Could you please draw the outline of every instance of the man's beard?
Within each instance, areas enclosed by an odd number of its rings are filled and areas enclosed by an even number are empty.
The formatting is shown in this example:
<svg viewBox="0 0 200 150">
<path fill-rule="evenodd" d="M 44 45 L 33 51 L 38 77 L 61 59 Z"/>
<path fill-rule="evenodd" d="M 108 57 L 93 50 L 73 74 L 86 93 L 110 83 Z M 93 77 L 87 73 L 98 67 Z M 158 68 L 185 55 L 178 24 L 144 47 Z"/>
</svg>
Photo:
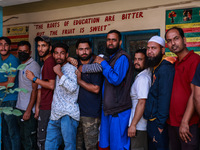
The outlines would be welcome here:
<svg viewBox="0 0 200 150">
<path fill-rule="evenodd" d="M 39 55 L 40 58 L 43 58 L 49 54 L 49 49 L 41 56 Z"/>
<path fill-rule="evenodd" d="M 140 68 L 140 69 L 135 68 L 135 71 L 139 73 L 145 69 L 143 69 Z"/>
<path fill-rule="evenodd" d="M 162 55 L 163 57 L 161 50 L 156 57 L 148 57 L 147 66 L 150 67 L 154 67 L 158 65 L 162 59 Z"/>
<path fill-rule="evenodd" d="M 9 51 L 7 51 L 6 54 L 0 54 L 0 55 L 5 56 L 7 56 L 9 53 Z M 2 49 L 1 51 L 3 51 Z"/>
<path fill-rule="evenodd" d="M 58 59 L 54 60 L 56 61 L 56 64 L 60 64 L 62 66 L 66 61 L 66 59 L 62 60 L 63 59 L 59 59 L 62 61 L 58 62 Z"/>
<path fill-rule="evenodd" d="M 119 50 L 119 45 L 118 43 L 117 47 L 113 48 L 108 48 L 108 46 L 106 47 L 106 51 L 109 55 L 113 55 L 115 53 Z"/>
<path fill-rule="evenodd" d="M 92 53 L 90 54 L 86 57 L 82 57 L 79 55 L 78 54 L 78 59 L 83 60 L 81 61 L 86 61 L 90 59 L 92 55 Z"/>
</svg>

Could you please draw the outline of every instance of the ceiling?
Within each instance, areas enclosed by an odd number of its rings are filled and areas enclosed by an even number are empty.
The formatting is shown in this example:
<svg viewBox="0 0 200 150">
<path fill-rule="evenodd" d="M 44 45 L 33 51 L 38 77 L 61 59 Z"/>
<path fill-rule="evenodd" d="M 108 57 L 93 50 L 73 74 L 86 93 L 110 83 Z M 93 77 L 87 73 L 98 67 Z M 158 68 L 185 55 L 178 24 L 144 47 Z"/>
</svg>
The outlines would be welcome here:
<svg viewBox="0 0 200 150">
<path fill-rule="evenodd" d="M 3 8 L 3 16 L 6 16 L 18 14 L 35 12 L 42 11 L 57 9 L 62 8 L 73 7 L 90 4 L 99 3 L 104 2 L 113 1 L 115 0 L 0 0 L 0 6 L 4 7 Z"/>
<path fill-rule="evenodd" d="M 0 6 L 4 7 L 7 6 L 17 5 L 21 4 L 34 2 L 38 1 L 42 1 L 40 0 L 0 0 Z"/>
</svg>

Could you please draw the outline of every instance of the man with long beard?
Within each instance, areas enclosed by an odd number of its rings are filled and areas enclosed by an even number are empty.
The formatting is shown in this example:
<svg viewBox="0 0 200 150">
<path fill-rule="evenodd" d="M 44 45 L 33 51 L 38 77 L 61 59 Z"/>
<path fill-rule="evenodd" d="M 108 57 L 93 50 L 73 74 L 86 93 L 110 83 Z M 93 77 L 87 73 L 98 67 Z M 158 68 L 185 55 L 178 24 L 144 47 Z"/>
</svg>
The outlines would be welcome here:
<svg viewBox="0 0 200 150">
<path fill-rule="evenodd" d="M 144 114 L 144 118 L 148 120 L 147 123 L 147 132 L 148 136 L 149 150 L 168 150 L 169 148 L 167 126 L 166 121 L 169 115 L 169 107 L 174 75 L 174 69 L 173 60 L 171 60 L 163 54 L 165 54 L 165 40 L 162 38 L 158 36 L 153 36 L 148 42 L 147 48 L 148 66 L 153 68 L 153 78 L 152 85 L 149 91 L 148 97 L 146 101 L 145 109 Z"/>
<path fill-rule="evenodd" d="M 77 150 L 97 150 L 98 137 L 99 131 L 100 120 L 101 110 L 101 98 L 102 74 L 100 73 L 82 73 L 78 71 L 77 72 L 77 77 L 78 83 L 80 86 L 78 101 L 78 102 L 80 109 L 80 120 L 77 132 Z M 78 66 L 85 64 L 92 64 L 94 60 L 92 56 L 92 52 L 91 43 L 88 39 L 79 39 L 76 44 L 76 53 L 78 57 Z"/>
<path fill-rule="evenodd" d="M 103 87 L 103 108 L 101 120 L 100 135 L 100 141 L 99 146 L 102 148 L 110 147 L 111 150 L 120 150 L 124 149 L 129 150 L 130 146 L 130 139 L 127 134 L 128 134 L 128 127 L 129 119 L 131 111 L 132 103 L 130 96 L 131 81 L 133 76 L 133 72 L 132 61 L 130 57 L 126 52 L 121 49 L 121 33 L 116 30 L 110 30 L 107 35 L 107 52 L 110 56 L 109 62 L 98 56 L 94 61 L 102 65 L 103 71 L 103 76 L 105 77 L 105 81 Z"/>
<path fill-rule="evenodd" d="M 53 70 L 53 68 L 56 64 L 51 52 L 52 47 L 50 42 L 50 38 L 46 36 L 43 36 L 39 37 L 39 36 L 34 39 L 37 43 L 37 47 L 38 53 L 40 57 L 44 62 L 41 73 L 41 79 L 33 74 L 31 71 L 27 70 L 26 73 L 27 78 L 40 85 L 41 87 L 41 91 L 39 88 L 38 93 L 37 100 L 35 110 L 35 118 L 38 119 L 38 127 L 37 138 L 38 136 L 37 142 L 39 149 L 40 150 L 44 150 L 46 135 L 46 130 L 48 123 L 51 111 L 51 105 L 53 97 L 53 94 L 55 83 L 56 74 Z"/>
</svg>

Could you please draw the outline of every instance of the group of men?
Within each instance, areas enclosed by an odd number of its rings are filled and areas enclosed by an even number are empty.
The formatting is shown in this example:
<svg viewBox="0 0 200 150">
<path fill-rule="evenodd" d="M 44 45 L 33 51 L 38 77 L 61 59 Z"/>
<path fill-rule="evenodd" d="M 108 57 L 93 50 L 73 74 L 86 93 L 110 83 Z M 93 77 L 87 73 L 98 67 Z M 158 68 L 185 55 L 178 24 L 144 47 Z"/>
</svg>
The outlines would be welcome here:
<svg viewBox="0 0 200 150">
<path fill-rule="evenodd" d="M 166 32 L 164 41 L 160 36 L 154 36 L 148 41 L 146 53 L 141 50 L 136 51 L 134 59 L 134 63 L 135 69 L 139 71 L 131 88 L 131 96 L 133 104 L 131 116 L 128 131 L 128 136 L 131 137 L 131 149 L 136 150 L 142 149 L 157 150 L 199 150 L 199 134 L 198 127 L 200 112 L 198 117 L 197 111 L 199 113 L 199 85 L 199 71 L 197 67 L 200 61 L 200 56 L 191 51 L 188 50 L 186 46 L 186 39 L 183 30 L 177 27 L 173 27 Z M 171 57 L 165 57 L 165 40 L 168 47 L 172 53 L 176 54 L 177 58 Z M 147 69 L 153 69 L 149 72 Z"/>
<path fill-rule="evenodd" d="M 186 48 L 186 39 L 181 28 L 173 27 L 166 32 L 164 39 L 159 36 L 154 36 L 150 38 L 147 44 L 147 49 L 139 49 L 135 52 L 133 65 L 130 57 L 121 47 L 122 41 L 120 32 L 116 30 L 109 31 L 107 35 L 106 50 L 108 58 L 93 55 L 91 42 L 86 39 L 81 39 L 77 41 L 76 46 L 77 61 L 67 55 L 69 47 L 63 43 L 58 43 L 51 45 L 50 38 L 46 36 L 36 37 L 37 48 L 38 54 L 43 62 L 41 69 L 36 61 L 31 58 L 31 46 L 29 42 L 25 41 L 19 42 L 17 51 L 19 60 L 9 52 L 11 44 L 10 38 L 4 37 L 0 37 L 0 66 L 6 63 L 15 68 L 21 63 L 27 65 L 24 69 L 14 73 L 15 77 L 7 77 L 4 73 L 0 73 L 0 86 L 6 86 L 10 83 L 15 83 L 11 90 L 17 87 L 27 89 L 28 93 L 19 92 L 12 93 L 6 95 L 1 107 L 15 107 L 22 112 L 22 116 L 17 117 L 13 115 L 2 114 L 2 137 L 4 148 L 7 150 L 15 149 L 20 150 L 22 145 L 25 150 L 36 149 L 43 150 L 58 149 L 63 144 L 65 150 L 93 150 L 97 149 L 102 150 L 142 150 L 168 150 L 170 146 L 170 150 L 198 150 L 199 146 L 199 137 L 198 126 L 200 111 L 200 64 L 200 56 L 191 51 Z M 177 55 L 177 58 L 165 56 L 165 39 L 169 50 Z M 0 90 L 0 96 L 4 97 L 4 91 Z M 132 80 L 134 71 L 138 73 Z"/>
</svg>

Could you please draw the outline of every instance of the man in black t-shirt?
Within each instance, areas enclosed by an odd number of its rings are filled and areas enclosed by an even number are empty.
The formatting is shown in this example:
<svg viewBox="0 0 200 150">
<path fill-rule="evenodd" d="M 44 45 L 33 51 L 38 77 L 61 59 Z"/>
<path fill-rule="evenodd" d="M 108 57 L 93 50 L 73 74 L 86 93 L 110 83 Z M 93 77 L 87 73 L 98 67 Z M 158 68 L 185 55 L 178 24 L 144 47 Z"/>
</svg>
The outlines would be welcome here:
<svg viewBox="0 0 200 150">
<path fill-rule="evenodd" d="M 194 105 L 197 112 L 200 118 L 200 64 L 197 65 L 199 66 L 197 66 L 195 74 L 192 81 L 192 84 L 194 84 L 194 100 L 193 98 L 194 102 Z M 199 142 L 200 140 L 200 123 L 199 125 Z M 200 145 L 199 148 L 200 150 Z"/>
<path fill-rule="evenodd" d="M 78 83 L 80 86 L 79 93 L 78 102 L 80 109 L 80 120 L 79 125 L 77 131 L 77 150 L 81 150 L 88 149 L 97 150 L 98 137 L 100 121 L 101 107 L 101 92 L 102 78 L 102 74 L 100 73 L 82 73 L 79 71 L 77 71 L 77 79 Z M 93 63 L 94 60 L 92 56 L 91 42 L 86 39 L 81 39 L 77 41 L 76 46 L 76 53 L 78 57 L 78 66 L 84 65 L 85 64 L 89 64 Z"/>
<path fill-rule="evenodd" d="M 194 102 L 196 110 L 199 116 L 200 116 L 200 63 L 197 67 L 195 74 L 193 78 L 192 83 L 192 84 L 196 85 L 194 87 Z"/>
</svg>

